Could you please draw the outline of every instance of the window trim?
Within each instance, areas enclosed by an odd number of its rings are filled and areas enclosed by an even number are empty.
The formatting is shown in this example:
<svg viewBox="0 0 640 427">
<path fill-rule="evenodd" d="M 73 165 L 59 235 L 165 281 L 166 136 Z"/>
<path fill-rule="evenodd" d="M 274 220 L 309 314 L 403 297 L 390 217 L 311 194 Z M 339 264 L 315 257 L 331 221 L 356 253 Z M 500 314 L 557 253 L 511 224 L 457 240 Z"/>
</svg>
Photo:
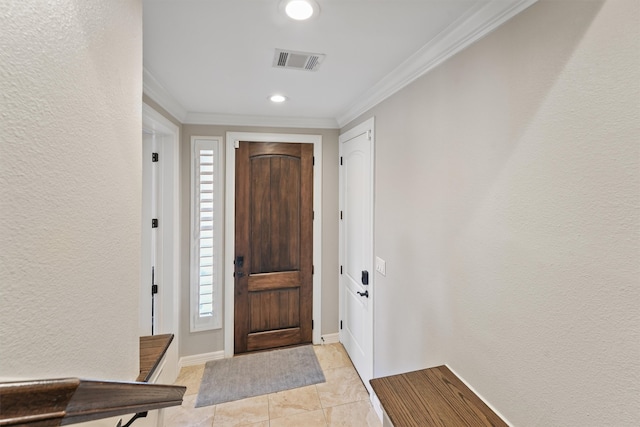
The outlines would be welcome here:
<svg viewBox="0 0 640 427">
<path fill-rule="evenodd" d="M 190 332 L 197 332 L 222 328 L 223 286 L 223 274 L 222 261 L 223 257 L 222 218 L 224 182 L 223 181 L 221 153 L 222 137 L 200 136 L 192 136 L 190 147 L 190 229 Z M 205 149 L 213 150 L 214 159 L 213 182 L 213 246 L 214 252 L 213 293 L 213 316 L 207 317 L 200 316 L 199 309 L 199 296 L 200 292 L 199 275 L 199 221 L 200 215 L 199 202 L 200 196 L 198 182 L 199 182 L 198 157 L 197 152 L 203 145 Z"/>
</svg>

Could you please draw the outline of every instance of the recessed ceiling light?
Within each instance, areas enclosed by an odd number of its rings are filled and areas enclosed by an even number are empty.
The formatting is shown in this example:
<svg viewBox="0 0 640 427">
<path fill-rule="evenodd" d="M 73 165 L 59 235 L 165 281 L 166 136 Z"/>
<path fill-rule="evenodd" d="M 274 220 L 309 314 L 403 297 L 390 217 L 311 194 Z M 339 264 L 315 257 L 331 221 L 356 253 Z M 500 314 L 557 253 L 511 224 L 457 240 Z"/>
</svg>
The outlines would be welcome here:
<svg viewBox="0 0 640 427">
<path fill-rule="evenodd" d="M 314 0 L 284 0 L 284 8 L 287 15 L 291 18 L 295 20 L 305 20 L 310 18 L 318 12 L 319 8 L 317 4 Z"/>
<path fill-rule="evenodd" d="M 270 96 L 268 99 L 273 102 L 276 103 L 281 103 L 287 100 L 287 99 L 285 96 L 277 94 Z"/>
</svg>

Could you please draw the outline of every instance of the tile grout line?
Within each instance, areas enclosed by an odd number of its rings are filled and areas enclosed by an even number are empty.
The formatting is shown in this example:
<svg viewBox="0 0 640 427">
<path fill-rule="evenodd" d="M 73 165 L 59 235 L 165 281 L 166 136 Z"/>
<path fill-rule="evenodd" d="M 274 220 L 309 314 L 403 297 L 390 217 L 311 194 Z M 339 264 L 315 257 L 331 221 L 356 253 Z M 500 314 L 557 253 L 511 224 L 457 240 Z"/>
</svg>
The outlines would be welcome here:
<svg viewBox="0 0 640 427">
<path fill-rule="evenodd" d="M 319 392 L 317 388 L 317 384 L 316 383 L 315 388 L 316 393 L 318 400 L 318 401 L 320 404 L 320 410 L 322 411 L 324 422 L 325 420 L 325 427 L 328 426 L 328 423 L 325 410 L 321 401 Z M 324 369 L 323 371 L 323 376 L 324 374 Z M 325 379 L 326 381 L 326 376 Z"/>
</svg>

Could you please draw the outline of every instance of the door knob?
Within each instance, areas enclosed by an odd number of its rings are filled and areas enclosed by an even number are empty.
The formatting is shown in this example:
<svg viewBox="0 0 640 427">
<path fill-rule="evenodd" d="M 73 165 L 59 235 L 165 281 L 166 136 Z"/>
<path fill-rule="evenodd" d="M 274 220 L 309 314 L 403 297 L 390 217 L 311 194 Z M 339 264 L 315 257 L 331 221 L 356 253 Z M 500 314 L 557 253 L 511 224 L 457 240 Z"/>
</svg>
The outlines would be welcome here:
<svg viewBox="0 0 640 427">
<path fill-rule="evenodd" d="M 367 298 L 369 297 L 369 295 L 368 290 L 363 291 L 365 292 L 357 292 L 358 295 L 363 296 Z"/>
</svg>

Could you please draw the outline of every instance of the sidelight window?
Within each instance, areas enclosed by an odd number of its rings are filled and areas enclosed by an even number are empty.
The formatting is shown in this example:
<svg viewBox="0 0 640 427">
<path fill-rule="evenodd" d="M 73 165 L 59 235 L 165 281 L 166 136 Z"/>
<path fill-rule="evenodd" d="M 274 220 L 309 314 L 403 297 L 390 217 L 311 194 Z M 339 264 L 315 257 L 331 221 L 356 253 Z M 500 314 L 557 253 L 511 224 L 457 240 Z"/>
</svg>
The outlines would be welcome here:
<svg viewBox="0 0 640 427">
<path fill-rule="evenodd" d="M 222 275 L 220 259 L 222 254 L 221 193 L 222 187 L 221 180 L 220 137 L 191 137 L 191 148 L 191 255 L 191 332 L 221 328 L 222 297 L 221 292 Z"/>
</svg>

